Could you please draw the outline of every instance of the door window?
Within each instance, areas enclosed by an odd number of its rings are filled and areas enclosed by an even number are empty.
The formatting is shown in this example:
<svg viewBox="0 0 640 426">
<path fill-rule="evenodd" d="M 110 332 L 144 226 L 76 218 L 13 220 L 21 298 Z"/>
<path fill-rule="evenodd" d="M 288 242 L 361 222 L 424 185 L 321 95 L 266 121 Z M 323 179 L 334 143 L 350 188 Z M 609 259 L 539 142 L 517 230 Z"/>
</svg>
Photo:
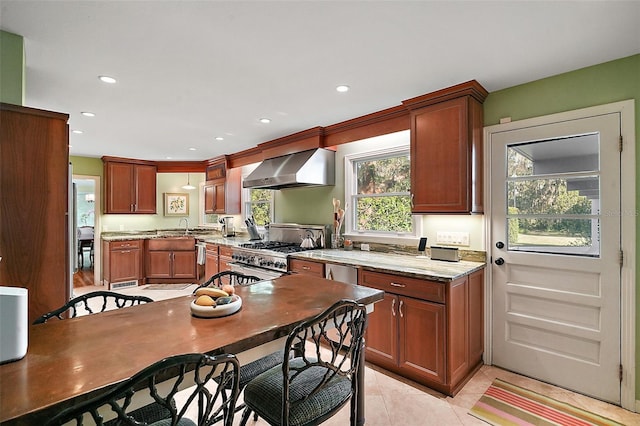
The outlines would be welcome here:
<svg viewBox="0 0 640 426">
<path fill-rule="evenodd" d="M 595 133 L 558 139 L 534 141 L 507 145 L 506 207 L 508 250 L 519 251 L 599 257 L 600 253 L 600 177 L 599 134 Z"/>
</svg>

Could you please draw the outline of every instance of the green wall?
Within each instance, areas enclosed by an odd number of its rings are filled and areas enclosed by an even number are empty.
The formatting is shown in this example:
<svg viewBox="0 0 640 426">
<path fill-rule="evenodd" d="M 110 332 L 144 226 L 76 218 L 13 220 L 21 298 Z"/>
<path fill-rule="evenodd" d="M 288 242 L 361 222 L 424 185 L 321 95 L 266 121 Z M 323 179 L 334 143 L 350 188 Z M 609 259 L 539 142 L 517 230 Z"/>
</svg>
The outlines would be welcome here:
<svg viewBox="0 0 640 426">
<path fill-rule="evenodd" d="M 490 93 L 484 104 L 484 125 L 498 124 L 501 117 L 510 117 L 513 121 L 620 101 L 635 98 L 636 170 L 640 159 L 640 149 L 638 149 L 638 141 L 640 137 L 640 107 L 638 103 L 640 96 L 640 54 L 624 58 L 536 81 Z M 636 315 L 636 366 L 640 360 L 640 315 Z M 640 370 L 636 370 L 636 400 L 640 399 Z M 640 174 L 636 174 L 636 200 L 640 200 Z M 636 218 L 636 247 L 640 237 L 640 221 Z M 636 312 L 640 306 L 640 295 L 636 281 Z M 640 252 L 636 251 L 636 265 L 640 265 Z M 636 280 L 640 279 L 640 274 L 636 274 Z"/>
<path fill-rule="evenodd" d="M 0 101 L 6 103 L 18 105 L 24 105 L 25 84 L 24 47 L 23 37 L 4 31 L 0 31 Z"/>
<path fill-rule="evenodd" d="M 103 163 L 100 158 L 84 157 L 74 156 L 70 156 L 69 160 L 72 165 L 72 173 L 76 175 L 103 176 Z"/>
</svg>

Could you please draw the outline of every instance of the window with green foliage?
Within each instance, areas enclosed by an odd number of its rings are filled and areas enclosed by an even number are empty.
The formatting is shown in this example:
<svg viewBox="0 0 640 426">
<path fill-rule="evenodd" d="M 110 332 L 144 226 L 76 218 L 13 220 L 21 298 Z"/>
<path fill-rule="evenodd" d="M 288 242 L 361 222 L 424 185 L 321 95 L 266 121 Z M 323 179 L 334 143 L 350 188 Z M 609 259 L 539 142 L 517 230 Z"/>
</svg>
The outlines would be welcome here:
<svg viewBox="0 0 640 426">
<path fill-rule="evenodd" d="M 351 216 L 352 221 L 346 232 L 384 235 L 405 236 L 412 236 L 415 231 L 414 223 L 411 213 L 410 184 L 410 161 L 408 148 L 403 149 L 361 155 L 346 159 L 349 163 L 348 169 L 352 175 L 348 180 L 346 194 L 353 209 Z"/>
<path fill-rule="evenodd" d="M 247 195 L 245 201 L 245 214 L 247 217 L 253 215 L 256 225 L 263 226 L 273 221 L 273 190 L 263 189 L 250 189 L 245 192 Z"/>
</svg>

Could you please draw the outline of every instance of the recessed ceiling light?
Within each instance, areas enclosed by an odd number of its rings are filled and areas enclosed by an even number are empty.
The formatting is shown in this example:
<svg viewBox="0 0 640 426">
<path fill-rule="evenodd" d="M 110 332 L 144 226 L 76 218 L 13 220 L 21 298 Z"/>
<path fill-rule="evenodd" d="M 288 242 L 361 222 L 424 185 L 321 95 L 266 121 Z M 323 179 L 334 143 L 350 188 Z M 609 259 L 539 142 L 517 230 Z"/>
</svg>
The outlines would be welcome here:
<svg viewBox="0 0 640 426">
<path fill-rule="evenodd" d="M 166 159 L 169 160 L 173 158 L 171 156 L 167 156 Z"/>
<path fill-rule="evenodd" d="M 346 92 L 350 90 L 350 87 L 346 85 L 340 85 L 336 87 L 336 90 L 339 92 Z"/>
<path fill-rule="evenodd" d="M 72 133 L 77 134 L 81 134 L 84 132 L 81 130 L 72 130 Z"/>
<path fill-rule="evenodd" d="M 264 124 L 267 124 L 271 122 L 271 119 L 267 118 L 263 118 L 259 119 L 260 122 Z"/>
<path fill-rule="evenodd" d="M 81 112 L 82 115 L 88 117 L 95 117 L 95 113 L 89 112 Z"/>
<path fill-rule="evenodd" d="M 196 148 L 192 147 L 188 148 L 190 151 L 196 151 Z"/>
<path fill-rule="evenodd" d="M 224 139 L 224 137 L 221 137 L 219 136 L 214 139 L 217 141 L 223 141 Z"/>
<path fill-rule="evenodd" d="M 108 76 L 103 75 L 98 77 L 102 82 L 111 84 L 115 84 L 117 81 L 115 78 Z"/>
</svg>

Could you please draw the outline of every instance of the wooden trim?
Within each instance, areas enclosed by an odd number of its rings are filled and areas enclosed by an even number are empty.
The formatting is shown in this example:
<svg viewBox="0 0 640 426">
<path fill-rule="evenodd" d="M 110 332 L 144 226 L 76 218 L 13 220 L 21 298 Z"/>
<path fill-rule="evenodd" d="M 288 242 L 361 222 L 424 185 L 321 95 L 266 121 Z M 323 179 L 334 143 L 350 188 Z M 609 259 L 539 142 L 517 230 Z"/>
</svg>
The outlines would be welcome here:
<svg viewBox="0 0 640 426">
<path fill-rule="evenodd" d="M 34 108 L 18 105 L 6 103 L 0 103 L 0 111 L 8 111 L 44 117 L 54 119 L 58 119 L 68 121 L 69 115 L 65 113 L 56 112 Z"/>
<path fill-rule="evenodd" d="M 136 159 L 132 159 L 119 157 L 103 156 L 101 158 L 103 162 L 115 162 L 135 164 L 148 165 L 153 166 L 157 166 L 157 162 L 155 161 L 144 160 Z"/>
<path fill-rule="evenodd" d="M 258 148 L 262 149 L 263 159 L 276 157 L 315 148 L 321 148 L 323 145 L 324 128 L 318 126 L 313 128 L 282 137 L 265 143 L 258 144 Z"/>
<path fill-rule="evenodd" d="M 158 173 L 200 173 L 205 172 L 206 168 L 206 161 L 157 161 L 156 164 Z"/>
<path fill-rule="evenodd" d="M 400 105 L 329 126 L 324 129 L 324 146 L 327 147 L 355 141 L 409 129 L 410 127 L 410 113 L 404 106 Z"/>
<path fill-rule="evenodd" d="M 242 167 L 243 166 L 259 162 L 263 160 L 263 155 L 261 149 L 257 147 L 255 147 L 240 152 L 229 155 L 229 162 L 230 168 Z"/>
<path fill-rule="evenodd" d="M 471 80 L 454 86 L 402 101 L 402 103 L 407 109 L 412 110 L 419 109 L 429 105 L 465 96 L 471 96 L 482 104 L 488 95 L 488 92 L 475 80 Z"/>
</svg>

